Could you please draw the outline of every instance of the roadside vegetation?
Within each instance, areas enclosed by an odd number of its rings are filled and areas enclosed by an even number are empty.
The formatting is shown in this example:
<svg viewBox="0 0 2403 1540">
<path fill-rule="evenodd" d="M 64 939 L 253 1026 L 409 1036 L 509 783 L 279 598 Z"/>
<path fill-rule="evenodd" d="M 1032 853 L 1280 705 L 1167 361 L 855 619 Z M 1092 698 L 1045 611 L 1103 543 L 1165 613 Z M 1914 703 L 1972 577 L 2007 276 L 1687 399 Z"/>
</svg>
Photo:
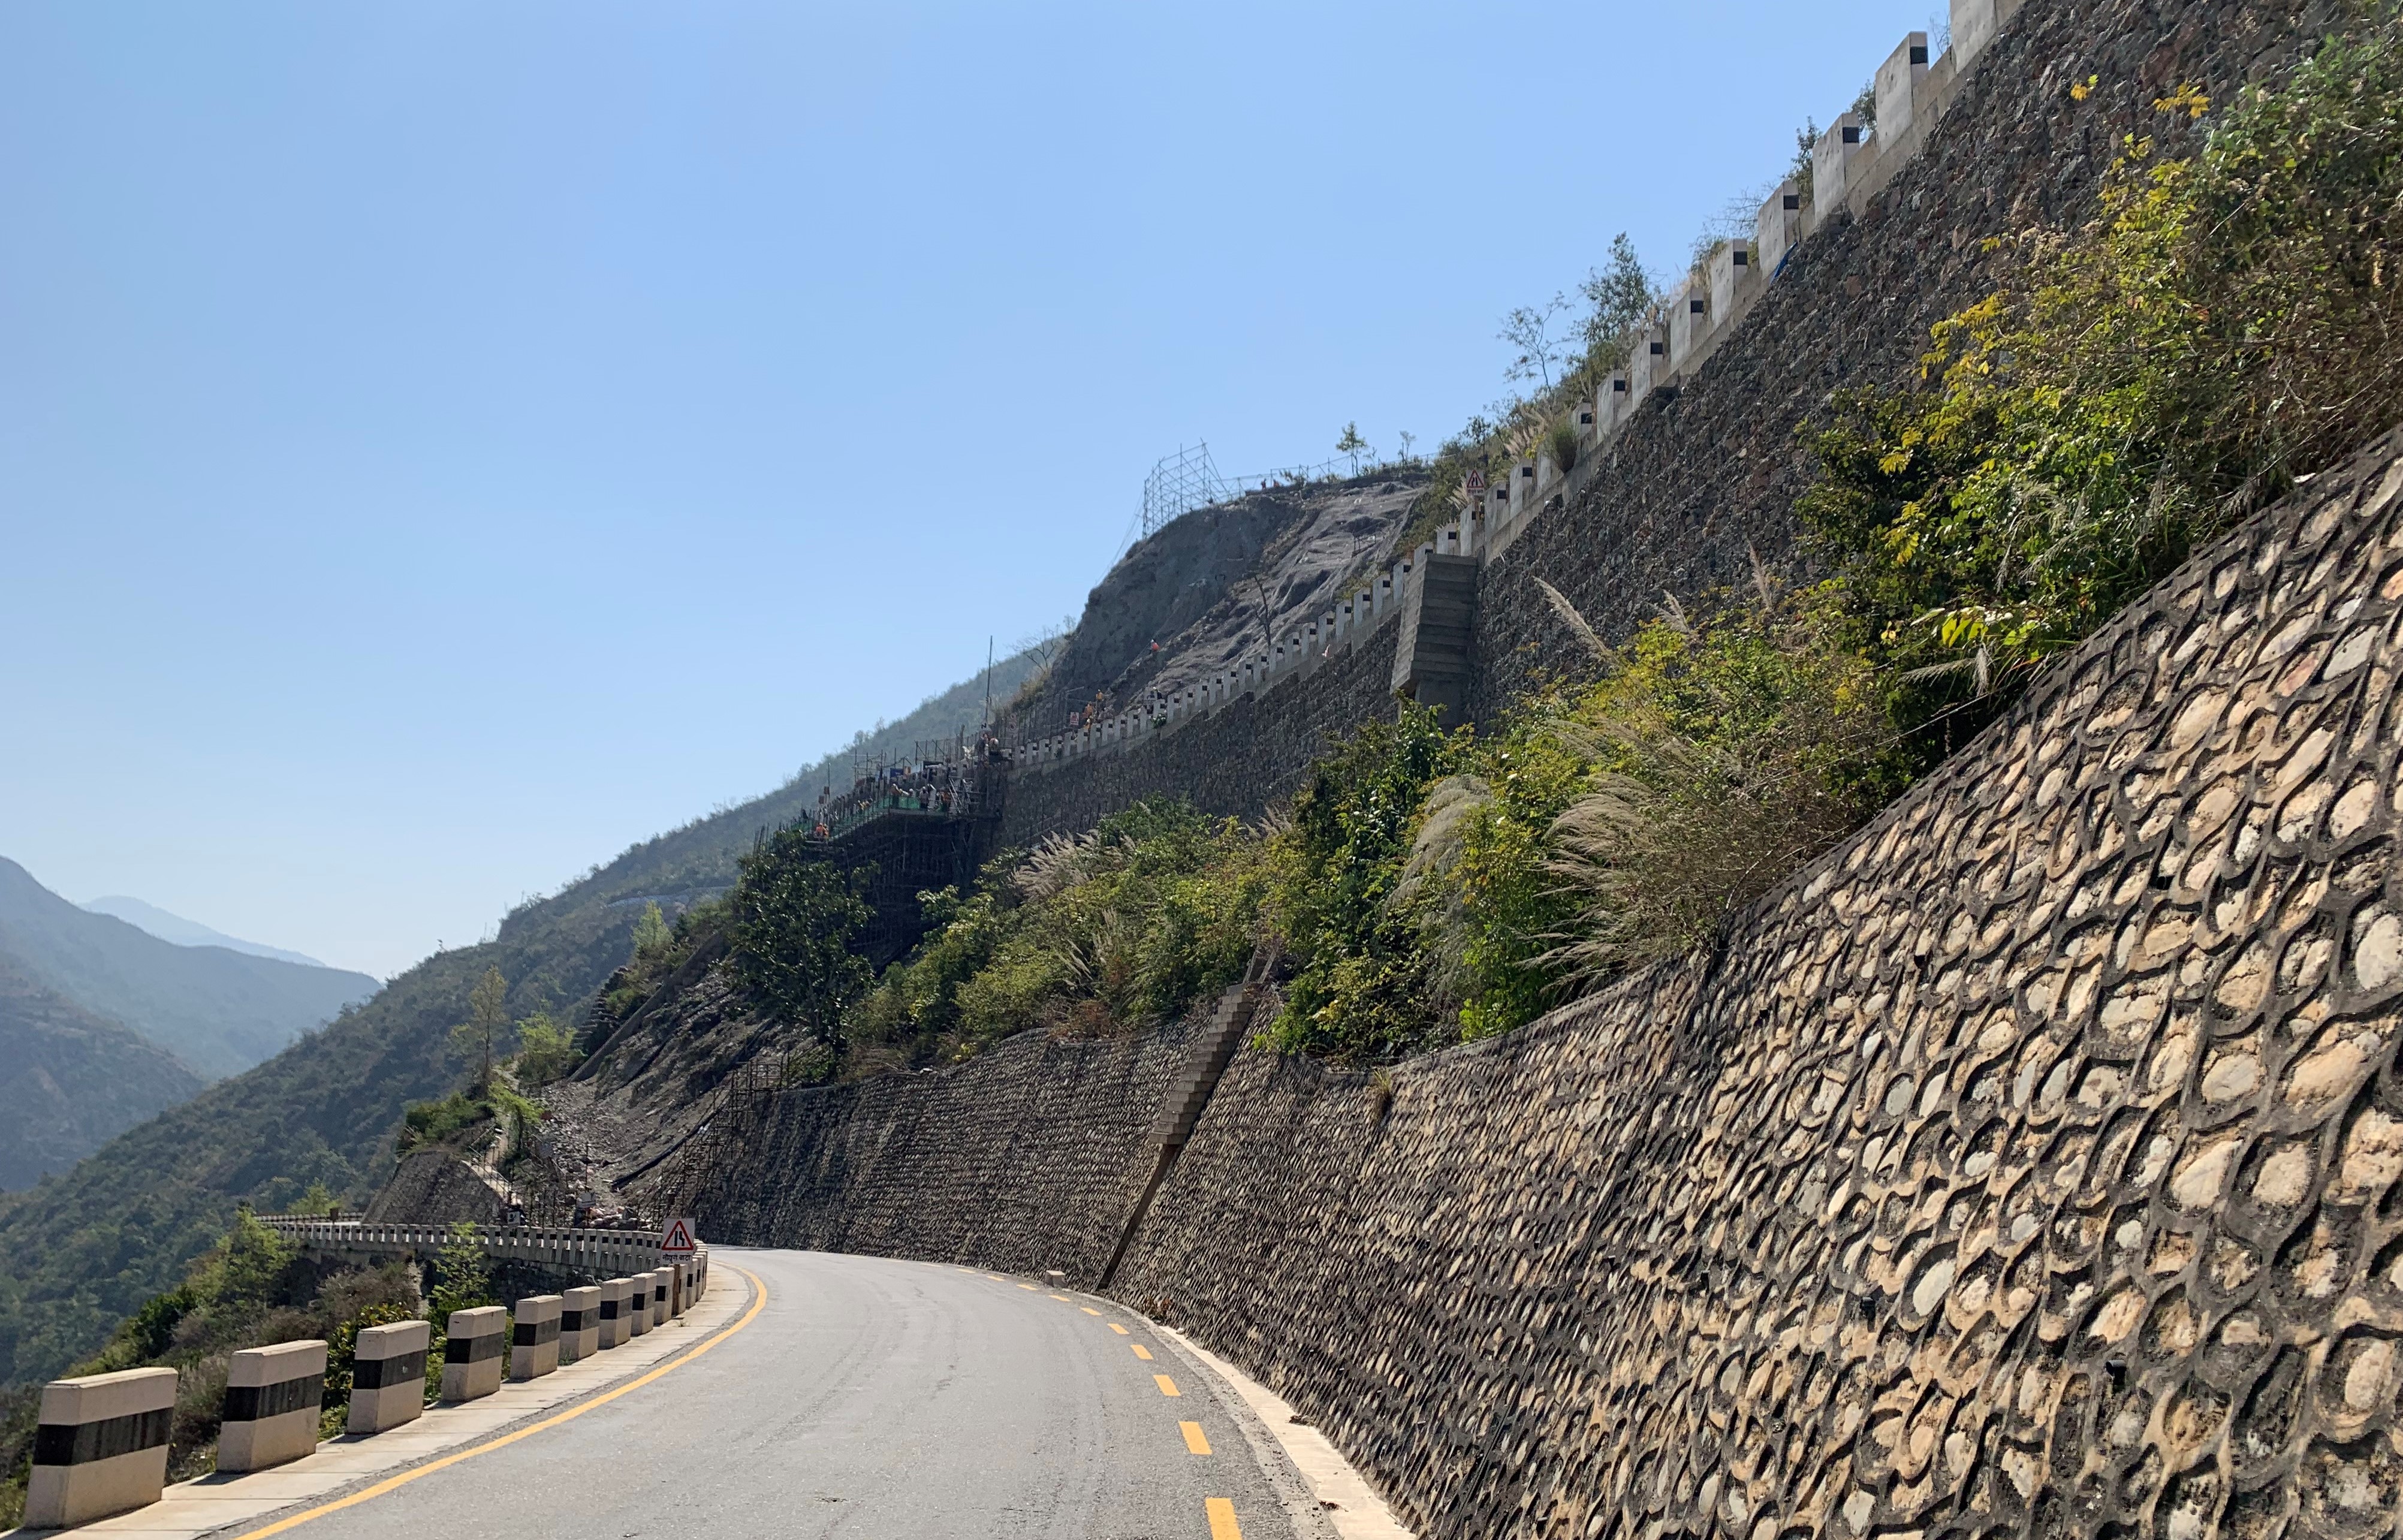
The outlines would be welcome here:
<svg viewBox="0 0 2403 1540">
<path fill-rule="evenodd" d="M 1583 654 L 1557 661 L 1557 684 L 1475 734 L 1412 708 L 1333 747 L 1283 813 L 1249 826 L 1157 800 L 1123 812 L 1085 836 L 996 860 L 968 890 L 924 895 L 935 928 L 917 952 L 813 1020 L 827 1074 L 858 1075 L 965 1057 L 1019 1030 L 1107 1033 L 1161 1020 L 1240 977 L 1255 945 L 1279 951 L 1282 1006 L 1264 1036 L 1275 1047 L 1368 1063 L 1507 1030 L 1639 964 L 1704 945 L 1731 914 L 1861 824 L 2010 706 L 2044 661 L 2085 638 L 2207 540 L 2403 417 L 2403 324 L 2394 225 L 2403 202 L 2403 45 L 2382 10 L 2325 46 L 2274 91 L 2253 88 L 2224 107 L 2184 87 L 2153 104 L 2159 132 L 2124 141 L 2085 226 L 1997 235 L 2000 286 L 1934 329 L 1919 379 L 1909 389 L 1843 391 L 1798 437 L 1814 472 L 1800 504 L 1805 582 L 1760 569 L 1743 591 L 1700 596 L 1612 645 L 1552 593 Z M 1587 287 L 1593 320 L 1574 354 L 1547 341 L 1555 312 L 1512 318 L 1539 399 L 1572 399 L 1653 295 L 1625 242 Z M 1437 457 L 1438 488 L 1542 436 L 1540 412 L 1507 433 L 1486 423 Z"/>
</svg>

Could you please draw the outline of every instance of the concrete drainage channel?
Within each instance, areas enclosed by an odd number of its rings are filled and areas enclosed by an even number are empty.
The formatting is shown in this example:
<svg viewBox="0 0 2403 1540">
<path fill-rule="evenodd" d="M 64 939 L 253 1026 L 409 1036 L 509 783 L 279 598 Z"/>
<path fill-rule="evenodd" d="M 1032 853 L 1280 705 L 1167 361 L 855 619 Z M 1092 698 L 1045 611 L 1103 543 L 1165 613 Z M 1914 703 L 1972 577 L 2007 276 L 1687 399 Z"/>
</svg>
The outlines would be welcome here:
<svg viewBox="0 0 2403 1540">
<path fill-rule="evenodd" d="M 427 1322 L 404 1322 L 361 1331 L 354 1361 L 354 1386 L 344 1436 L 319 1443 L 326 1343 L 315 1339 L 238 1352 L 229 1367 L 216 1472 L 172 1486 L 163 1483 L 177 1372 L 161 1367 L 51 1382 L 43 1393 L 23 1527 L 10 1535 L 53 1531 L 185 1540 L 352 1493 L 363 1496 L 418 1467 L 465 1457 L 466 1448 L 544 1413 L 620 1384 L 709 1339 L 750 1302 L 752 1290 L 710 1290 L 707 1256 L 518 1303 L 513 1330 L 498 1306 L 452 1313 L 439 1405 L 424 1407 L 423 1380 L 431 1334 Z"/>
</svg>

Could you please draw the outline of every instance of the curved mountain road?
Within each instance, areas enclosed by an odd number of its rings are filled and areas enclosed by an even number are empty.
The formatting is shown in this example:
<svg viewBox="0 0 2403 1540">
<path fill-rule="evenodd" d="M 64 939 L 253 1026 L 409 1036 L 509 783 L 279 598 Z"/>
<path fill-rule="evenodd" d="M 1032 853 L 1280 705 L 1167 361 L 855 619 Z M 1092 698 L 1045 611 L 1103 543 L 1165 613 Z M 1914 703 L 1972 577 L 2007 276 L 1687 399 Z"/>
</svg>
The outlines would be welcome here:
<svg viewBox="0 0 2403 1540">
<path fill-rule="evenodd" d="M 1002 1536 L 1316 1540 L 1330 1533 L 1289 1465 L 1230 1392 L 1144 1323 L 1096 1299 L 942 1265 L 849 1256 L 715 1249 L 718 1287 L 743 1287 L 736 1268 L 761 1278 L 769 1297 L 760 1314 L 713 1351 L 602 1407 L 294 1527 L 299 1540 L 421 1540 L 428 1534 L 629 1540 L 673 1536 L 841 1536 L 855 1540 L 930 1540 Z"/>
</svg>

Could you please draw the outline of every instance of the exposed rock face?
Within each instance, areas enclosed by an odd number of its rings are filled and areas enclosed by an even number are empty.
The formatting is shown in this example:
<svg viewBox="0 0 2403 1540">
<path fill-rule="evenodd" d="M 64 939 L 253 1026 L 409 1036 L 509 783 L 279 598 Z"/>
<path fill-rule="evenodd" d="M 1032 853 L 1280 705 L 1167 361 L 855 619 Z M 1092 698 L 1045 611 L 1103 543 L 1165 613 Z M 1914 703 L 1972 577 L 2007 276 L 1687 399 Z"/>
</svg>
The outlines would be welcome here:
<svg viewBox="0 0 2403 1540">
<path fill-rule="evenodd" d="M 376 1223 L 445 1224 L 462 1220 L 481 1224 L 500 1223 L 504 1211 L 503 1197 L 466 1163 L 448 1152 L 430 1150 L 402 1158 L 393 1175 L 368 1206 L 364 1218 Z"/>
<path fill-rule="evenodd" d="M 1259 492 L 1185 515 L 1133 548 L 1090 593 L 1083 615 L 1041 691 L 1022 705 L 1020 718 L 1028 734 L 1060 731 L 1069 714 L 1103 698 L 1122 710 L 1150 692 L 1178 689 L 1263 647 L 1265 638 L 1292 631 L 1337 602 L 1337 586 L 1384 557 L 1424 480 L 1401 478 Z"/>
<path fill-rule="evenodd" d="M 2403 434 L 2207 551 L 2046 676 L 2010 716 L 1871 825 L 1738 921 L 1714 953 L 1655 969 L 1520 1032 L 1402 1065 L 1390 1082 L 1256 1052 L 1239 1056 L 1130 1250 L 1115 1292 L 1190 1327 L 1319 1422 L 1426 1536 L 1638 1535 L 2391 1535 L 2403 1504 L 2403 871 L 2397 871 L 2403 696 Z M 959 1071 L 766 1098 L 728 1116 L 680 1191 L 712 1238 L 1086 1269 L 1176 1056 L 1169 1041 L 1062 1046 L 1025 1039 Z"/>
</svg>

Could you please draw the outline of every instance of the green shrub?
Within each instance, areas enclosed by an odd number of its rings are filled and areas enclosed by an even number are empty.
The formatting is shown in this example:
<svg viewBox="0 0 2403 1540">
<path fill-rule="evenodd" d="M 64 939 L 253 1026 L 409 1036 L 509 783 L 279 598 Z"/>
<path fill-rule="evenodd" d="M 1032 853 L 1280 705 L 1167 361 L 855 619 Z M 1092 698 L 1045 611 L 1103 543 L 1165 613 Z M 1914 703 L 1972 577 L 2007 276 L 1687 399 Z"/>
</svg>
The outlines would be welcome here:
<svg viewBox="0 0 2403 1540">
<path fill-rule="evenodd" d="M 542 1086 L 565 1075 L 575 1069 L 582 1059 L 574 1030 L 542 1011 L 519 1022 L 516 1030 L 517 1048 L 512 1069 L 519 1083 L 527 1086 Z"/>
<path fill-rule="evenodd" d="M 402 1155 L 422 1148 L 450 1144 L 458 1134 L 490 1121 L 494 1115 L 489 1096 L 479 1096 L 462 1089 L 440 1100 L 413 1103 L 405 1105 L 395 1151 Z"/>
<path fill-rule="evenodd" d="M 1576 425 L 1566 421 L 1554 425 L 1547 438 L 1547 447 L 1558 471 L 1564 475 L 1573 468 L 1577 462 L 1581 441 Z"/>
<path fill-rule="evenodd" d="M 1441 1029 L 1427 992 L 1433 966 L 1412 917 L 1392 902 L 1426 793 L 1439 779 L 1459 770 L 1471 740 L 1466 730 L 1446 733 L 1432 711 L 1406 704 L 1397 721 L 1368 725 L 1314 767 L 1295 800 L 1291 824 L 1275 836 L 1269 911 L 1296 972 L 1286 987 L 1285 1006 L 1264 1036 L 1282 1051 L 1307 1051 L 1356 1061 L 1393 1057 L 1440 1039 Z"/>
<path fill-rule="evenodd" d="M 1993 243 L 2011 262 L 2007 285 L 1937 326 L 1918 392 L 1843 392 L 1832 422 L 1806 434 L 1820 469 L 1798 511 L 1836 574 L 1850 643 L 1880 670 L 1886 708 L 1924 770 L 2005 708 L 2040 662 L 2080 641 L 2217 532 L 2403 417 L 2403 286 L 2396 282 L 2396 237 L 2403 201 L 2403 52 L 2393 20 L 2382 17 L 2354 40 L 2330 40 L 2275 90 L 2249 87 L 2189 156 L 2165 157 L 2151 138 L 2130 138 L 2106 173 L 2095 219 L 2077 232 L 2029 231 Z M 2165 131 L 2187 135 L 2211 104 L 2189 86 L 2159 100 Z"/>
</svg>

